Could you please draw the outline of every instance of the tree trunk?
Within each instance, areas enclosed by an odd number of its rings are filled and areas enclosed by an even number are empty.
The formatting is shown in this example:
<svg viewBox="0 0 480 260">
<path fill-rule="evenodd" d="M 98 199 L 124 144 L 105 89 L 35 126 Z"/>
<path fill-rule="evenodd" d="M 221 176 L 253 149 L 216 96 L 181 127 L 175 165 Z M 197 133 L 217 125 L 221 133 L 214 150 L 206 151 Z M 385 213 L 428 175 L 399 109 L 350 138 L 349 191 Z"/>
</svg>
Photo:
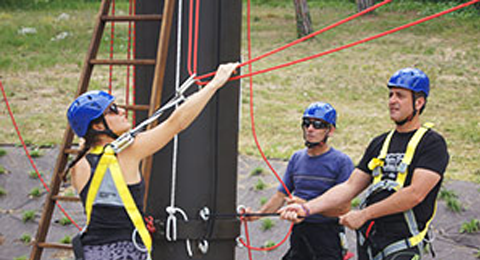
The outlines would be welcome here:
<svg viewBox="0 0 480 260">
<path fill-rule="evenodd" d="M 374 5 L 375 5 L 375 0 L 356 0 L 358 11 L 359 12 L 364 10 Z M 370 14 L 373 13 L 372 11 Z"/>
<path fill-rule="evenodd" d="M 296 16 L 297 31 L 297 35 L 299 38 L 307 35 L 313 32 L 313 28 L 312 27 L 310 13 L 308 7 L 307 0 L 292 0 L 294 1 Z"/>
</svg>

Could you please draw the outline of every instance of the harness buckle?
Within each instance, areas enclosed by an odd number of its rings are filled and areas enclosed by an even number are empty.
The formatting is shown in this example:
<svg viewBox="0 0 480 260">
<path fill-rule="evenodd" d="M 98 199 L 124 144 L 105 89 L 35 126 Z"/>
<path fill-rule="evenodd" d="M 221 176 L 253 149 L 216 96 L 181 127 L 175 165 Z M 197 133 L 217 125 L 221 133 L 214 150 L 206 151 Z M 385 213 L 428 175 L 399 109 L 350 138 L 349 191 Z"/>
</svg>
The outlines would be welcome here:
<svg viewBox="0 0 480 260">
<path fill-rule="evenodd" d="M 403 162 L 402 161 L 398 167 L 397 166 L 398 174 L 405 174 L 408 166 L 409 165 Z"/>
</svg>

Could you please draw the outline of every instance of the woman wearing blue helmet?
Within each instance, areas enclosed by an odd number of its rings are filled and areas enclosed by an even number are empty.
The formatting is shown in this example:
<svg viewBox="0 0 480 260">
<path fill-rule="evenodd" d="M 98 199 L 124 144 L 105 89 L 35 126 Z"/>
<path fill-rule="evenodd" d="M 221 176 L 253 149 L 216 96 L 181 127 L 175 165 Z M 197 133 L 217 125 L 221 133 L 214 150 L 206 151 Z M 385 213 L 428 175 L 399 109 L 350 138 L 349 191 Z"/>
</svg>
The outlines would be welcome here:
<svg viewBox="0 0 480 260">
<path fill-rule="evenodd" d="M 144 183 L 139 168 L 141 160 L 153 154 L 163 147 L 177 134 L 188 127 L 199 114 L 219 88 L 225 84 L 239 63 L 231 63 L 220 66 L 213 80 L 201 90 L 191 96 L 171 114 L 169 118 L 154 128 L 136 135 L 132 144 L 117 154 L 115 162 L 128 189 L 120 193 L 113 167 L 103 171 L 104 176 L 100 180 L 101 185 L 97 185 L 95 176 L 99 171 L 107 145 L 131 128 L 131 123 L 127 120 L 125 110 L 118 107 L 114 102 L 115 98 L 104 91 L 92 91 L 85 93 L 77 98 L 68 109 L 67 116 L 71 126 L 76 135 L 84 139 L 84 147 L 75 160 L 68 166 L 72 176 L 72 184 L 79 194 L 87 214 L 87 223 L 86 227 L 79 237 L 81 251 L 75 251 L 77 258 L 82 257 L 87 260 L 130 259 L 149 259 L 150 248 L 137 226 L 145 227 L 143 220 L 136 224 L 131 214 L 141 215 L 138 210 L 143 208 Z M 141 250 L 131 235 L 138 232 L 144 245 L 149 251 Z M 129 210 L 124 199 L 125 193 L 130 193 L 131 203 L 137 208 L 136 212 Z M 96 193 L 92 197 L 89 193 Z M 99 192 L 90 192 L 95 189 Z M 151 237 L 149 242 L 151 248 Z"/>
</svg>

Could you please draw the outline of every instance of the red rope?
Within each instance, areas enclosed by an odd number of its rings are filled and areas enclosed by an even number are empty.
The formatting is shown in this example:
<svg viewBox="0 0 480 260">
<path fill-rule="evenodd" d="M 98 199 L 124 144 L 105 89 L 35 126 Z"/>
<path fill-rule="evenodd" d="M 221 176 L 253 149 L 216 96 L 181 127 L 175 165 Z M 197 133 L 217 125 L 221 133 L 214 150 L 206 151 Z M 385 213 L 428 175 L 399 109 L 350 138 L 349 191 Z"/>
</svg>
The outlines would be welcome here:
<svg viewBox="0 0 480 260">
<path fill-rule="evenodd" d="M 136 105 L 136 80 L 135 82 L 136 76 L 136 66 L 133 66 L 132 79 L 133 77 L 132 88 L 132 101 L 133 105 Z M 133 55 L 133 59 L 136 59 L 136 23 L 133 23 Z M 134 127 L 136 123 L 136 112 L 137 111 L 133 110 L 132 121 Z M 136 15 L 136 0 L 133 0 L 133 14 Z"/>
<path fill-rule="evenodd" d="M 253 87 L 253 77 L 249 77 L 250 103 L 250 113 L 252 134 L 254 138 L 257 148 L 263 159 L 277 179 L 281 184 L 287 193 L 290 198 L 292 198 L 290 191 L 271 164 L 265 155 L 258 140 L 255 128 L 254 110 Z M 261 247 L 254 247 L 250 245 L 247 220 L 243 220 L 244 224 L 247 243 L 245 244 L 241 237 L 239 240 L 243 245 L 249 249 L 249 254 L 250 260 L 252 260 L 250 250 L 265 251 L 269 251 L 274 249 L 280 246 L 287 240 L 291 233 L 293 226 L 293 222 L 284 238 L 277 244 L 273 246 L 269 247 L 259 248 Z M 247 29 L 248 51 L 248 55 L 249 61 L 251 58 L 251 4 L 249 0 L 247 2 Z M 249 72 L 253 71 L 252 70 L 252 64 L 249 62 L 248 67 Z"/>
<path fill-rule="evenodd" d="M 335 23 L 330 25 L 310 34 L 298 39 L 278 48 L 249 60 L 244 62 L 239 65 L 240 68 L 248 64 L 255 62 L 272 55 L 291 47 L 295 45 L 305 41 L 339 26 L 357 18 L 374 10 L 378 8 L 391 2 L 393 0 L 386 0 L 382 2 L 366 9 L 360 12 L 355 14 Z M 198 77 L 198 79 L 202 79 L 207 78 L 213 76 L 216 72 L 212 72 Z"/>
<path fill-rule="evenodd" d="M 269 68 L 261 70 L 255 72 L 233 77 L 229 80 L 235 80 L 252 76 L 265 73 L 282 68 L 323 56 L 356 46 L 357 45 L 377 39 L 382 37 L 405 29 L 425 22 L 444 15 L 466 7 L 474 4 L 480 1 L 480 0 L 473 0 L 468 2 L 452 8 L 441 12 L 418 20 L 398 27 L 378 34 L 355 42 L 351 43 L 323 52 L 307 57 L 294 61 L 286 63 Z M 205 75 L 203 75 L 196 78 L 204 78 Z"/>
<path fill-rule="evenodd" d="M 189 34 L 188 41 L 188 49 L 187 68 L 189 75 L 193 75 L 192 64 L 191 59 L 192 61 L 192 42 L 193 14 L 193 0 L 190 0 L 189 15 L 189 27 L 188 36 Z"/>
<path fill-rule="evenodd" d="M 126 72 L 126 87 L 125 96 L 126 101 L 125 102 L 127 106 L 129 105 L 129 101 L 130 95 L 129 97 L 130 87 L 130 65 L 127 65 Z M 132 23 L 130 20 L 128 23 L 128 34 L 127 53 L 127 60 L 131 60 L 131 54 L 132 34 Z M 132 0 L 129 0 L 129 14 L 131 17 L 132 13 Z M 127 111 L 126 115 L 127 119 L 129 114 Z"/>
<path fill-rule="evenodd" d="M 479 2 L 480 0 L 472 0 L 472 1 L 462 4 L 458 6 L 441 12 L 418 20 L 398 27 L 367 38 L 351 43 L 320 53 L 307 57 L 294 61 L 283 64 L 266 69 L 261 70 L 251 73 L 246 74 L 239 76 L 233 77 L 229 80 L 235 80 L 256 75 L 261 74 L 289 66 L 306 61 L 323 56 L 343 50 L 357 45 L 377 39 L 382 37 L 405 29 L 425 22 L 444 15 L 455 11 L 473 4 Z"/>
<path fill-rule="evenodd" d="M 111 23 L 111 30 L 110 49 L 110 60 L 113 60 L 114 54 L 114 45 L 115 23 L 113 20 Z M 112 92 L 113 80 L 113 65 L 109 65 L 109 84 L 108 86 L 109 90 L 109 94 L 113 93 Z M 112 3 L 112 8 L 111 12 L 112 16 L 115 16 L 115 0 L 113 0 Z"/>
<path fill-rule="evenodd" d="M 22 137 L 15 119 L 7 98 L 7 96 L 1 81 L 0 79 L 0 86 L 5 103 L 16 132 L 19 139 L 32 167 L 35 171 L 39 179 L 44 187 L 46 191 L 50 193 L 50 189 L 43 178 L 42 174 L 40 174 L 40 173 L 30 154 Z M 69 220 L 75 225 L 78 230 L 81 230 L 81 228 L 57 201 L 55 203 L 56 205 Z"/>
</svg>

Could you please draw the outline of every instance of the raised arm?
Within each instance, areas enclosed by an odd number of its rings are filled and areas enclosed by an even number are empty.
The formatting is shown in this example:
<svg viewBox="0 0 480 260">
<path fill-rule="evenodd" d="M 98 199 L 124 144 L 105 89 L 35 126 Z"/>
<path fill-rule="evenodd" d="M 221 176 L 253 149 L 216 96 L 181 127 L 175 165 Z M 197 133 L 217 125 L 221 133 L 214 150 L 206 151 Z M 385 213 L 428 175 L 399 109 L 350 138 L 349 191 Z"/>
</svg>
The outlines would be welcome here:
<svg viewBox="0 0 480 260">
<path fill-rule="evenodd" d="M 224 85 L 230 77 L 233 72 L 238 65 L 238 63 L 228 63 L 220 66 L 214 78 L 203 89 L 192 95 L 169 116 L 169 118 L 154 128 L 150 130 L 137 135 L 133 144 L 123 151 L 140 160 L 150 155 L 151 155 L 163 147 L 177 134 L 188 127 L 204 108 L 208 102 L 218 89 Z"/>
</svg>

